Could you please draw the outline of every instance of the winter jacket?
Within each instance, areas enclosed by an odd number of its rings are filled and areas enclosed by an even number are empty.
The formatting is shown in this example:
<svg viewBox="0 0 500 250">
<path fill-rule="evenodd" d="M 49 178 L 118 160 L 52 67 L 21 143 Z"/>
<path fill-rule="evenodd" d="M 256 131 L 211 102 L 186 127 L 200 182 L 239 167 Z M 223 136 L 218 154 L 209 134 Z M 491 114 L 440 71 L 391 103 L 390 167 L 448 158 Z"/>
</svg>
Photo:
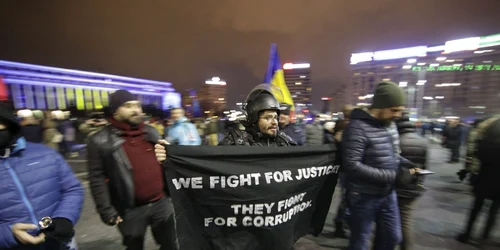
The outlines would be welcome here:
<svg viewBox="0 0 500 250">
<path fill-rule="evenodd" d="M 478 126 L 480 129 L 478 134 L 476 155 L 480 163 L 479 175 L 474 183 L 474 191 L 476 196 L 483 197 L 497 201 L 500 200 L 500 167 L 498 163 L 498 156 L 500 149 L 500 116 L 493 116 L 493 117 L 485 121 Z"/>
<path fill-rule="evenodd" d="M 59 153 L 42 144 L 26 143 L 25 139 L 20 137 L 8 158 L 0 158 L 0 190 L 0 241 L 0 249 L 39 249 L 38 246 L 19 246 L 11 231 L 11 226 L 16 223 L 25 223 L 38 225 L 39 220 L 43 217 L 48 216 L 52 218 L 66 218 L 75 225 L 79 219 L 84 199 L 84 191 L 80 183 L 73 173 L 71 169 Z"/>
<path fill-rule="evenodd" d="M 197 130 L 196 126 L 188 121 L 187 118 L 184 117 L 174 123 L 168 130 L 167 139 L 171 144 L 180 145 L 201 145 L 201 139 Z"/>
<path fill-rule="evenodd" d="M 23 136 L 26 140 L 26 141 L 34 143 L 43 143 L 43 129 L 41 125 L 37 124 L 29 124 L 22 127 L 23 135 Z"/>
<path fill-rule="evenodd" d="M 87 155 L 90 187 L 92 192 L 97 211 L 104 223 L 109 223 L 111 219 L 124 215 L 126 209 L 135 208 L 135 193 L 132 166 L 122 145 L 126 140 L 121 136 L 123 132 L 111 125 L 108 125 L 91 137 L 87 146 Z M 160 138 L 156 129 L 151 126 L 147 125 L 144 128 L 144 139 L 154 145 Z"/>
<path fill-rule="evenodd" d="M 280 128 L 280 131 L 284 133 L 290 137 L 300 146 L 305 145 L 306 143 L 306 137 L 304 132 L 301 126 L 294 124 L 290 123 L 282 128 Z"/>
<path fill-rule="evenodd" d="M 397 123 L 400 139 L 401 156 L 407 159 L 422 169 L 427 169 L 427 157 L 428 145 L 427 140 L 417 134 L 415 125 L 407 119 L 402 119 Z M 424 192 L 423 183 L 423 177 L 416 175 L 411 175 L 405 165 L 400 168 L 400 174 L 402 178 L 398 177 L 397 192 L 398 197 L 405 198 L 417 198 Z"/>
<path fill-rule="evenodd" d="M 367 111 L 360 109 L 355 109 L 351 114 L 351 121 L 343 133 L 342 141 L 343 151 L 343 167 L 347 175 L 347 189 L 356 192 L 375 195 L 388 195 L 394 190 L 397 173 L 401 164 L 412 164 L 402 157 L 396 152 L 392 137 L 388 130 L 389 128 L 372 116 Z"/>
<path fill-rule="evenodd" d="M 323 145 L 324 139 L 324 129 L 322 125 L 318 123 L 319 124 L 307 124 L 305 127 L 306 140 L 306 144 L 311 146 L 318 145 Z"/>
<path fill-rule="evenodd" d="M 233 129 L 228 132 L 223 139 L 219 142 L 218 146 L 266 146 L 270 147 L 275 146 L 297 146 L 293 139 L 284 133 L 280 131 L 276 137 L 267 136 L 250 128 L 249 128 L 244 131 L 239 129 Z"/>
</svg>

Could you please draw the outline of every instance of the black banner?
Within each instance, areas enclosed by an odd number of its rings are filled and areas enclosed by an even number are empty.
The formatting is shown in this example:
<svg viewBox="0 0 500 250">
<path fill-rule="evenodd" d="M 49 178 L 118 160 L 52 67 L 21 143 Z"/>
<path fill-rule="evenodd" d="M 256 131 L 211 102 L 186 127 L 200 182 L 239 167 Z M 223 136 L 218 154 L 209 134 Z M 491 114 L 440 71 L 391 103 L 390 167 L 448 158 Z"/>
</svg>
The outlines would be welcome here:
<svg viewBox="0 0 500 250">
<path fill-rule="evenodd" d="M 301 237 L 309 233 L 311 221 L 317 200 L 330 199 L 331 197 L 318 197 L 319 191 L 330 174 L 336 174 L 338 167 L 334 165 L 335 150 L 333 144 L 315 147 L 286 147 L 174 146 L 168 146 L 168 159 L 166 163 L 169 188 L 175 209 L 176 227 L 180 250 L 290 250 L 295 242 Z"/>
</svg>

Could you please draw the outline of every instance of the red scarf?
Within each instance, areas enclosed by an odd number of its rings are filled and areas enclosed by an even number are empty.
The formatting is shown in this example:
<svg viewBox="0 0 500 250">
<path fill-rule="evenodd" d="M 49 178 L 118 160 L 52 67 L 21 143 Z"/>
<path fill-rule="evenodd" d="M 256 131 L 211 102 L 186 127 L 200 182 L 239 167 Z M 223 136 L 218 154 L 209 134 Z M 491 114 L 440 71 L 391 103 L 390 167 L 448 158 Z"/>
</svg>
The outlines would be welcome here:
<svg viewBox="0 0 500 250">
<path fill-rule="evenodd" d="M 139 125 L 135 126 L 133 126 L 128 123 L 122 121 L 118 121 L 112 117 L 108 119 L 111 125 L 120 130 L 127 136 L 139 136 L 145 134 L 144 129 L 144 123 L 140 123 Z"/>
</svg>

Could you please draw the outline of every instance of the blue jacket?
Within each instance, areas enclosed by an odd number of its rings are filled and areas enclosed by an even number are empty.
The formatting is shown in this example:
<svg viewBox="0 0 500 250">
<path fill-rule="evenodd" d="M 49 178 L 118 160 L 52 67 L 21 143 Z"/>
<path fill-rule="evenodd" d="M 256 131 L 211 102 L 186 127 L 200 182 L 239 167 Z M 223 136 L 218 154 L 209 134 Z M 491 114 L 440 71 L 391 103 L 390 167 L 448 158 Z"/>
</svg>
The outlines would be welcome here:
<svg viewBox="0 0 500 250">
<path fill-rule="evenodd" d="M 298 125 L 290 123 L 282 128 L 280 128 L 280 131 L 291 137 L 293 141 L 294 141 L 300 146 L 305 145 L 306 143 L 306 136 L 302 127 Z"/>
<path fill-rule="evenodd" d="M 187 118 L 183 117 L 177 121 L 170 127 L 168 129 L 167 137 L 167 141 L 172 144 L 179 145 L 201 145 L 201 139 L 198 132 L 196 126 L 188 121 Z"/>
<path fill-rule="evenodd" d="M 397 173 L 401 164 L 411 163 L 399 155 L 395 150 L 393 143 L 393 139 L 388 131 L 388 127 L 362 109 L 354 109 L 351 115 L 351 121 L 343 133 L 342 141 L 343 151 L 343 167 L 347 175 L 347 189 L 356 192 L 375 195 L 385 195 L 389 194 L 394 190 Z"/>
<path fill-rule="evenodd" d="M 19 246 L 11 231 L 11 226 L 16 223 L 25 223 L 38 225 L 39 220 L 43 217 L 48 216 L 54 218 L 64 218 L 69 220 L 75 225 L 79 219 L 84 199 L 84 191 L 80 183 L 73 173 L 71 169 L 59 153 L 41 144 L 27 143 L 23 138 L 19 138 L 11 154 L 6 158 L 0 158 L 0 249 L 7 249 Z M 19 249 L 37 249 L 39 246 L 27 246 Z"/>
</svg>

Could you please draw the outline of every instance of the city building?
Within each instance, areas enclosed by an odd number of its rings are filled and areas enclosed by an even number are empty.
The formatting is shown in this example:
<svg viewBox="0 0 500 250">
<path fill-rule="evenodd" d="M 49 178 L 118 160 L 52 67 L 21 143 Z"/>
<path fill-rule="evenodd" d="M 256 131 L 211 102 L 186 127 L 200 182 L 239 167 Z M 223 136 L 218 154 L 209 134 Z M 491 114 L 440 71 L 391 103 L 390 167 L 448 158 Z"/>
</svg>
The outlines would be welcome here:
<svg viewBox="0 0 500 250">
<path fill-rule="evenodd" d="M 207 116 L 220 115 L 223 111 L 227 110 L 227 83 L 218 77 L 213 77 L 212 79 L 205 81 L 205 83 L 198 93 L 198 98 L 201 108 Z"/>
<path fill-rule="evenodd" d="M 333 112 L 338 112 L 342 111 L 344 105 L 349 104 L 351 103 L 349 89 L 347 85 L 343 84 L 343 85 L 337 87 L 334 92 L 330 95 L 331 99 L 330 103 L 329 101 L 330 107 L 330 111 Z"/>
<path fill-rule="evenodd" d="M 90 72 L 36 65 L 6 61 L 0 61 L 0 81 L 7 85 L 8 96 L 15 109 L 60 110 L 64 110 L 74 107 L 78 110 L 98 110 L 109 104 L 109 94 L 119 89 L 125 89 L 136 95 L 143 105 L 152 105 L 159 109 L 167 109 L 171 107 L 180 106 L 181 96 L 171 87 L 172 83 Z"/>
<path fill-rule="evenodd" d="M 311 97 L 312 90 L 311 73 L 310 63 L 284 63 L 283 68 L 285 81 L 294 102 L 297 107 L 310 106 L 312 102 Z"/>
<path fill-rule="evenodd" d="M 350 94 L 348 99 L 351 104 L 364 103 L 370 103 L 376 84 L 381 81 L 391 81 L 399 84 L 407 92 L 408 107 L 420 117 L 436 118 L 451 116 L 457 116 L 465 119 L 500 113 L 500 34 L 481 37 L 474 37 L 448 41 L 443 44 L 428 46 L 419 46 L 390 50 L 360 53 L 356 53 L 351 55 L 352 80 L 349 90 Z"/>
</svg>

